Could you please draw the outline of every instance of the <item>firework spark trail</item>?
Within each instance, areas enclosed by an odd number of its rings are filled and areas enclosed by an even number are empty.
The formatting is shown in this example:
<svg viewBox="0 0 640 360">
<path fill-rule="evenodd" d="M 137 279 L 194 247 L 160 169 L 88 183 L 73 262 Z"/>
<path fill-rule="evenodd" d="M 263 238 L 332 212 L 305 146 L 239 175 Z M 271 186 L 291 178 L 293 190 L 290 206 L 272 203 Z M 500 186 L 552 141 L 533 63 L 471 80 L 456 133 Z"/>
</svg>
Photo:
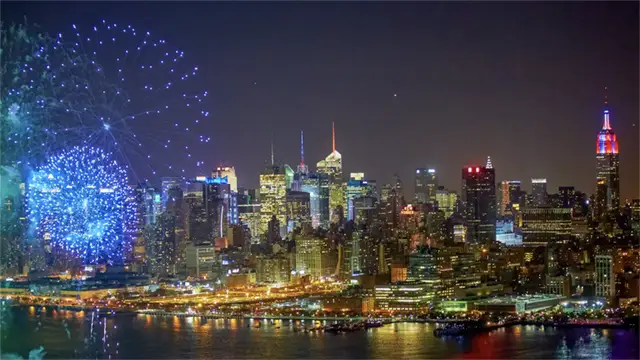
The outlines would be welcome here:
<svg viewBox="0 0 640 360">
<path fill-rule="evenodd" d="M 198 87 L 191 81 L 198 75 L 198 67 L 187 64 L 183 51 L 170 48 L 164 40 L 154 40 L 149 32 L 138 31 L 129 25 L 121 26 L 104 22 L 89 29 L 88 36 L 81 34 L 81 28 L 73 25 L 70 34 L 59 34 L 54 38 L 31 31 L 25 27 L 12 27 L 3 29 L 3 44 L 10 44 L 2 54 L 2 78 L 8 86 L 3 90 L 1 108 L 3 133 L 8 135 L 4 145 L 5 163 L 24 161 L 38 165 L 49 153 L 75 145 L 88 145 L 100 147 L 117 155 L 121 163 L 129 166 L 129 171 L 135 175 L 134 167 L 147 167 L 154 175 L 158 169 L 165 174 L 175 174 L 174 168 L 178 170 L 178 175 L 185 175 L 189 165 L 193 171 L 205 163 L 192 156 L 193 149 L 171 138 L 185 138 L 190 143 L 204 145 L 211 141 L 208 136 L 197 132 L 210 115 L 204 108 L 207 91 L 193 90 Z M 173 166 L 173 160 L 187 166 Z"/>
</svg>

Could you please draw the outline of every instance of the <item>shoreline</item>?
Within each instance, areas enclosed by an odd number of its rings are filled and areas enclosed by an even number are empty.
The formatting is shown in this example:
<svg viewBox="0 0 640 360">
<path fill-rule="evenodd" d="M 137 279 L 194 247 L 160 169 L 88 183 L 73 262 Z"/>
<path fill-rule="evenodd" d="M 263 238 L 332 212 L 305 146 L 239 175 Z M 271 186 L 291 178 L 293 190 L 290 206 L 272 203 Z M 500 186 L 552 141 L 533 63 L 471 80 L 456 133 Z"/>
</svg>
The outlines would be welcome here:
<svg viewBox="0 0 640 360">
<path fill-rule="evenodd" d="M 274 316 L 262 315 L 252 315 L 248 314 L 240 315 L 202 314 L 197 314 L 157 311 L 140 310 L 136 311 L 130 310 L 119 310 L 108 308 L 103 308 L 57 305 L 43 305 L 13 304 L 12 307 L 28 308 L 30 307 L 72 311 L 77 312 L 98 310 L 99 316 L 114 317 L 145 315 L 163 317 L 193 318 L 210 319 L 225 319 L 262 320 L 313 321 L 361 321 L 372 318 L 364 316 L 325 316 L 321 317 L 311 316 L 294 316 L 278 315 Z M 638 328 L 630 324 L 623 323 L 619 324 L 611 324 L 598 322 L 588 323 L 558 323 L 526 321 L 519 321 L 497 326 L 495 325 L 477 330 L 489 331 L 516 326 L 535 326 L 569 328 L 585 328 L 626 329 L 630 330 Z M 386 317 L 377 317 L 372 319 L 381 321 L 385 324 L 400 323 L 421 323 L 444 324 L 464 323 L 470 320 L 444 319 L 397 319 Z"/>
</svg>

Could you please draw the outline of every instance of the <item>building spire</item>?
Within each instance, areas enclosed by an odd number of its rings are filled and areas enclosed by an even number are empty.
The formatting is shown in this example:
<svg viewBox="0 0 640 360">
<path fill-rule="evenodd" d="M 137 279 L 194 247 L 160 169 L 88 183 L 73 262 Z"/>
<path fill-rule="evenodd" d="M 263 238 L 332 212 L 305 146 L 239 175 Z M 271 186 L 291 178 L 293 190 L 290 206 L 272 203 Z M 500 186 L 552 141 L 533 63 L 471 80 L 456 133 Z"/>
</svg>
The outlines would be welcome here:
<svg viewBox="0 0 640 360">
<path fill-rule="evenodd" d="M 336 150 L 335 130 L 335 124 L 332 120 L 332 149 L 334 153 Z"/>
<path fill-rule="evenodd" d="M 273 135 L 272 133 L 271 146 L 271 164 L 273 167 L 275 162 L 274 155 L 274 148 L 273 139 Z"/>
<path fill-rule="evenodd" d="M 484 166 L 488 169 L 493 169 L 493 167 L 490 156 L 488 156 L 486 166 Z"/>
<path fill-rule="evenodd" d="M 300 147 L 301 165 L 305 166 L 304 165 L 304 141 L 303 130 L 301 130 L 300 141 Z"/>
<path fill-rule="evenodd" d="M 604 118 L 602 130 L 611 130 L 610 122 L 609 118 L 608 101 L 608 89 L 606 85 L 604 88 L 604 108 L 605 106 L 604 113 Z"/>
</svg>

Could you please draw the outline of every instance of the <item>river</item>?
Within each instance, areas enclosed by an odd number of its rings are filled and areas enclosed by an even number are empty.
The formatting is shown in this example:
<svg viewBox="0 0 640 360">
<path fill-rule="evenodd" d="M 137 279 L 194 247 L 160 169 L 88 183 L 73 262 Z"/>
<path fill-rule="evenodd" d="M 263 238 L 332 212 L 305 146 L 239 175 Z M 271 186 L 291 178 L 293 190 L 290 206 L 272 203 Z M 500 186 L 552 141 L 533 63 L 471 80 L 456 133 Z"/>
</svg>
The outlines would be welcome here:
<svg viewBox="0 0 640 360">
<path fill-rule="evenodd" d="M 42 346 L 46 354 L 44 358 L 178 359 L 190 358 L 211 359 L 240 358 L 244 359 L 309 358 L 333 358 L 344 359 L 375 358 L 382 359 L 417 358 L 532 359 L 569 358 L 596 359 L 638 359 L 640 355 L 638 333 L 632 330 L 571 328 L 567 329 L 532 326 L 515 326 L 466 337 L 452 338 L 437 338 L 432 335 L 436 324 L 408 323 L 397 323 L 374 329 L 347 334 L 307 333 L 294 330 L 295 321 L 254 321 L 238 319 L 225 319 L 207 320 L 195 318 L 162 317 L 142 315 L 97 319 L 92 313 L 50 309 L 41 312 L 34 308 L 13 308 L 3 311 L 0 350 L 4 358 L 9 352 L 28 359 L 29 351 Z M 307 321 L 300 324 L 311 326 L 313 322 Z"/>
</svg>

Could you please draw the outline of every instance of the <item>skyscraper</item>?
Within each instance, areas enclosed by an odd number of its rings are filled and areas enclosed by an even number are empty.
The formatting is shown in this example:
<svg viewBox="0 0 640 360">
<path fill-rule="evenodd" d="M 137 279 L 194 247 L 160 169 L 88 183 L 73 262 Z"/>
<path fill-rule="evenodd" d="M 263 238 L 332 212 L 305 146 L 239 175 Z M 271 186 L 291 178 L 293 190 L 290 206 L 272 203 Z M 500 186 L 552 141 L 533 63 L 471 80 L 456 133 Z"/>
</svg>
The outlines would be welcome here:
<svg viewBox="0 0 640 360">
<path fill-rule="evenodd" d="M 335 129 L 333 122 L 332 124 L 332 147 L 333 151 L 323 160 L 322 160 L 317 163 L 317 173 L 326 175 L 328 177 L 329 207 L 329 213 L 334 214 L 341 206 L 343 214 L 346 209 L 345 187 L 346 187 L 342 178 L 342 155 L 336 150 Z M 329 224 L 321 224 L 326 226 Z"/>
<path fill-rule="evenodd" d="M 454 213 L 456 205 L 458 198 L 457 194 L 453 191 L 450 191 L 441 186 L 440 186 L 436 192 L 436 200 L 438 209 L 443 211 L 446 218 L 450 217 Z"/>
<path fill-rule="evenodd" d="M 275 215 L 281 227 L 286 226 L 287 222 L 286 194 L 287 188 L 287 182 L 284 167 L 272 164 L 264 169 L 260 176 L 260 199 L 261 207 L 260 211 L 261 219 L 261 234 L 265 234 L 268 230 L 268 224 Z"/>
<path fill-rule="evenodd" d="M 416 202 L 421 203 L 428 203 L 426 202 L 434 203 L 437 189 L 438 185 L 436 170 L 432 168 L 417 168 L 415 176 L 415 191 L 414 198 Z"/>
<path fill-rule="evenodd" d="M 237 193 L 238 191 L 238 184 L 234 166 L 218 166 L 212 174 L 212 178 L 222 178 L 227 177 L 227 182 L 230 187 L 230 191 Z"/>
<path fill-rule="evenodd" d="M 612 129 L 609 116 L 608 103 L 605 97 L 605 105 L 603 125 L 598 135 L 596 153 L 596 182 L 597 186 L 596 193 L 596 203 L 594 209 L 597 217 L 601 216 L 604 212 L 609 211 L 618 210 L 620 206 L 619 162 L 618 145 L 616 136 Z"/>
<path fill-rule="evenodd" d="M 230 224 L 234 224 L 238 222 L 237 204 L 237 192 L 232 192 L 227 176 L 222 178 L 213 178 L 205 180 L 204 191 L 204 202 L 206 214 L 210 228 L 211 239 L 220 238 L 225 237 L 228 228 Z"/>
<path fill-rule="evenodd" d="M 375 198 L 377 194 L 376 183 L 375 181 L 364 180 L 364 173 L 352 173 L 347 185 L 346 189 L 347 211 L 347 220 L 355 220 L 356 216 L 354 203 L 357 199 L 367 197 Z"/>
<path fill-rule="evenodd" d="M 495 240 L 496 210 L 496 197 L 495 172 L 489 158 L 485 167 L 477 166 L 469 166 L 462 169 L 462 197 L 463 197 L 465 220 L 467 224 L 467 241 L 476 243 L 481 242 L 489 242 Z"/>
<path fill-rule="evenodd" d="M 531 178 L 532 188 L 532 202 L 534 207 L 541 207 L 547 205 L 547 179 L 543 178 Z"/>
<path fill-rule="evenodd" d="M 502 181 L 500 185 L 500 193 L 501 197 L 500 206 L 500 216 L 510 215 L 508 210 L 515 208 L 519 209 L 519 205 L 521 194 L 521 181 Z"/>
</svg>

